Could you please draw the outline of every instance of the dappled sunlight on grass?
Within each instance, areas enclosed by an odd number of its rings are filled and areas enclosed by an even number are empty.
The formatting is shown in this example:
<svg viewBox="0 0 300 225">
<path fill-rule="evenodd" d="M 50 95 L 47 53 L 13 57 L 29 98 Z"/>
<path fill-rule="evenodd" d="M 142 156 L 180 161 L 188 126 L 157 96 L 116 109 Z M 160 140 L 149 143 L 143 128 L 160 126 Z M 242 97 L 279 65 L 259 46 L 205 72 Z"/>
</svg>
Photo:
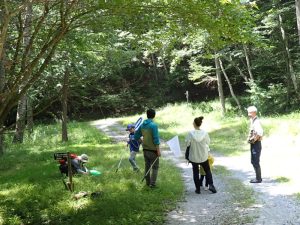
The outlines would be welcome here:
<svg viewBox="0 0 300 225">
<path fill-rule="evenodd" d="M 116 143 L 93 127 L 86 123 L 78 123 L 72 122 L 69 127 L 70 141 L 66 143 L 61 143 L 60 124 L 48 125 L 44 129 L 42 125 L 38 126 L 33 136 L 27 136 L 23 145 L 11 145 L 11 135 L 6 138 L 6 144 L 10 146 L 4 156 L 0 158 L 0 219 L 8 224 L 99 224 L 99 218 L 106 224 L 163 224 L 166 210 L 173 209 L 176 201 L 180 198 L 184 189 L 179 170 L 170 162 L 161 158 L 157 187 L 153 190 L 145 186 L 145 182 L 141 182 L 144 164 L 142 152 L 137 155 L 137 162 L 141 169 L 140 173 L 133 172 L 128 160 L 129 151 L 123 142 Z M 187 131 L 192 130 L 193 119 L 197 116 L 204 115 L 203 129 L 207 130 L 211 138 L 211 150 L 227 155 L 235 155 L 249 150 L 249 145 L 246 141 L 249 123 L 247 117 L 222 117 L 216 106 L 176 104 L 158 110 L 156 120 L 158 124 L 161 137 L 167 140 L 178 134 L 182 145 Z M 274 177 L 277 182 L 288 183 L 298 182 L 294 177 L 298 177 L 300 152 L 300 136 L 299 123 L 295 123 L 292 118 L 300 118 L 298 114 L 283 119 L 273 118 L 261 118 L 266 134 L 263 140 L 262 166 L 263 175 Z M 58 168 L 58 164 L 53 158 L 54 152 L 66 152 L 66 150 L 77 154 L 87 153 L 91 159 L 87 165 L 88 169 L 96 169 L 101 172 L 101 176 L 74 176 L 75 192 L 71 193 L 65 190 L 61 178 Z M 252 204 L 251 191 L 243 188 L 239 182 L 230 179 L 230 173 L 220 166 L 214 166 L 213 173 L 228 177 L 227 181 L 232 182 L 235 202 L 239 207 L 246 207 Z M 89 197 L 76 200 L 72 196 L 80 191 L 85 191 L 89 194 L 96 191 L 100 191 L 104 194 L 96 200 Z M 145 119 L 145 114 L 120 119 L 124 125 L 135 122 L 141 116 Z M 279 166 L 284 156 L 290 162 L 289 167 L 284 170 Z M 121 159 L 119 171 L 115 172 Z"/>
<path fill-rule="evenodd" d="M 7 196 L 16 196 L 20 193 L 25 193 L 27 191 L 33 191 L 31 190 L 35 187 L 31 184 L 17 184 L 10 186 L 6 189 L 5 188 L 0 191 L 0 195 L 4 197 Z"/>
<path fill-rule="evenodd" d="M 68 143 L 61 143 L 57 136 L 58 142 L 54 144 L 47 141 L 47 133 L 40 135 L 40 143 L 29 141 L 24 145 L 15 145 L 0 161 L 0 170 L 6 171 L 0 174 L 0 179 L 5 183 L 0 185 L 0 190 L 8 190 L 0 194 L 0 205 L 0 212 L 10 221 L 10 224 L 99 224 L 99 216 L 104 224 L 144 224 L 149 221 L 156 224 L 162 224 L 164 213 L 167 208 L 173 207 L 178 196 L 183 190 L 183 186 L 180 181 L 180 172 L 174 173 L 174 166 L 171 175 L 161 169 L 158 181 L 161 189 L 151 190 L 141 181 L 143 173 L 134 173 L 128 160 L 129 152 L 124 143 L 114 143 L 94 128 L 81 123 L 82 129 L 78 129 L 78 125 L 73 124 L 68 132 L 74 133 Z M 74 194 L 80 191 L 87 191 L 89 195 L 93 192 L 101 191 L 103 195 L 98 199 L 94 200 L 88 196 L 78 200 L 73 199 L 73 194 L 65 190 L 59 174 L 57 162 L 53 158 L 53 153 L 68 151 L 78 154 L 85 153 L 89 155 L 90 159 L 87 165 L 88 169 L 96 169 L 102 173 L 99 177 L 88 176 L 74 176 L 73 180 L 75 188 Z M 19 188 L 13 193 L 13 184 L 19 184 L 32 186 L 25 196 L 14 193 L 20 193 Z M 138 165 L 143 169 L 143 156 L 140 152 L 136 157 Z M 15 201 L 9 200 L 16 196 L 20 201 L 20 206 L 15 205 Z M 172 192 L 166 191 L 166 185 L 172 185 Z M 121 158 L 122 162 L 116 174 L 116 169 Z M 171 165 L 167 164 L 162 167 L 168 169 Z M 156 209 L 149 212 L 149 207 Z M 23 206 L 27 210 L 20 211 Z M 17 209 L 12 212 L 12 208 Z M 46 129 L 51 130 L 50 126 Z"/>
</svg>

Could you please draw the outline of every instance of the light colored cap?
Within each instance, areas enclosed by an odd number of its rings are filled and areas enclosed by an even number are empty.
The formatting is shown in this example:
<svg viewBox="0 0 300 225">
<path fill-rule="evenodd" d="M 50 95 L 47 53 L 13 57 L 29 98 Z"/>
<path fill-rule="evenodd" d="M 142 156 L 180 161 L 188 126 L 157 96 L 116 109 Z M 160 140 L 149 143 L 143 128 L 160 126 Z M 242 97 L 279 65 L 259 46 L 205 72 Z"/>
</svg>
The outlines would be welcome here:
<svg viewBox="0 0 300 225">
<path fill-rule="evenodd" d="M 88 156 L 86 154 L 82 154 L 80 157 L 81 161 L 84 162 L 88 162 Z"/>
<path fill-rule="evenodd" d="M 255 106 L 251 106 L 247 108 L 248 113 L 251 112 L 257 112 L 257 108 Z"/>
</svg>

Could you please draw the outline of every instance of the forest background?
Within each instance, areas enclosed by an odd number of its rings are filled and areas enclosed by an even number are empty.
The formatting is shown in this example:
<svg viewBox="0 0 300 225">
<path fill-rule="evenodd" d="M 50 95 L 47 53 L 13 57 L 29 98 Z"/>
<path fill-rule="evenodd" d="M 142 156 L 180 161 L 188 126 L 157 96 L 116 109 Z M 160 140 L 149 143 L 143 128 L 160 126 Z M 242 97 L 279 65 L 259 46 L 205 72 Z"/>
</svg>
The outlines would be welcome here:
<svg viewBox="0 0 300 225">
<path fill-rule="evenodd" d="M 186 101 L 201 102 L 219 98 L 222 114 L 243 114 L 246 107 L 250 104 L 256 105 L 262 114 L 287 113 L 298 109 L 300 96 L 299 89 L 299 74 L 300 26 L 299 1 L 280 1 L 276 0 L 254 1 L 221 0 L 217 1 L 142 1 L 128 0 L 124 1 L 30 0 L 7 1 L 0 0 L 0 153 L 4 154 L 4 133 L 14 132 L 14 142 L 22 142 L 25 129 L 32 133 L 33 123 L 62 121 L 62 141 L 68 140 L 66 122 L 72 120 L 84 120 L 142 112 L 149 107 L 158 107 L 169 103 Z M 226 101 L 231 103 L 234 107 L 226 110 Z"/>
<path fill-rule="evenodd" d="M 209 130 L 213 141 L 212 148 L 226 155 L 246 150 L 244 138 L 248 128 L 245 109 L 251 104 L 258 107 L 260 116 L 271 116 L 263 121 L 266 137 L 275 133 L 269 143 L 278 144 L 275 140 L 299 140 L 298 123 L 300 94 L 299 90 L 300 16 L 300 0 L 261 0 L 255 1 L 241 0 L 143 0 L 0 0 L 0 199 L 0 224 L 98 224 L 100 219 L 106 224 L 164 224 L 165 213 L 174 208 L 177 202 L 182 196 L 184 187 L 180 174 L 171 163 L 165 162 L 160 176 L 162 180 L 159 195 L 144 188 L 138 176 L 132 176 L 132 171 L 124 169 L 113 176 L 111 171 L 122 155 L 123 143 L 112 142 L 105 135 L 86 123 L 77 122 L 113 117 L 130 116 L 121 121 L 122 125 L 134 121 L 150 107 L 156 108 L 161 116 L 157 118 L 162 138 L 166 140 L 178 134 L 181 139 L 195 115 L 204 114 L 210 129 L 217 127 L 215 131 Z M 100 201 L 83 200 L 78 202 L 68 193 L 63 190 L 56 164 L 51 156 L 58 151 L 86 152 L 91 158 L 89 165 L 103 172 L 102 177 L 75 177 L 76 190 L 94 191 L 103 190 L 105 194 Z M 242 198 L 237 201 L 243 205 L 247 191 L 240 191 Z M 187 101 L 192 104 L 180 104 Z M 234 213 L 231 218 L 235 221 Z"/>
</svg>

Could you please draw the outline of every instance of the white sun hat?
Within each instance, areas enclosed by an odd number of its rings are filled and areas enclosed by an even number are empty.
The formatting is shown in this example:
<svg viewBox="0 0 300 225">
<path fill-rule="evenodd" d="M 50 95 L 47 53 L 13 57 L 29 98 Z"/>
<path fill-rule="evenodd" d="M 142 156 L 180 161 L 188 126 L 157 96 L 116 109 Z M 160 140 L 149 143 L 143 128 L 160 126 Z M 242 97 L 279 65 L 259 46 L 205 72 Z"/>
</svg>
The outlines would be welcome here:
<svg viewBox="0 0 300 225">
<path fill-rule="evenodd" d="M 254 106 L 249 106 L 247 109 L 248 113 L 253 112 L 257 112 L 257 108 Z"/>
</svg>

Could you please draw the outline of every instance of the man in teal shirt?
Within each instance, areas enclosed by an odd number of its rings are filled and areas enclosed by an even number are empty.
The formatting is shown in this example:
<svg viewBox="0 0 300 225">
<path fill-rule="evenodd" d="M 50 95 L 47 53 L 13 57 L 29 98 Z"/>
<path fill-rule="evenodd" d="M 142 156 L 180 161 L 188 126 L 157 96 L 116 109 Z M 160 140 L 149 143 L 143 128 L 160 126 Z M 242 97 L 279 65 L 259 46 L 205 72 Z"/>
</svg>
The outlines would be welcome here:
<svg viewBox="0 0 300 225">
<path fill-rule="evenodd" d="M 155 117 L 156 113 L 154 109 L 148 109 L 147 112 L 147 118 L 142 124 L 138 130 L 136 131 L 134 136 L 135 140 L 138 140 L 142 142 L 144 158 L 145 162 L 145 175 L 146 183 L 149 187 L 154 188 L 156 185 L 156 181 L 158 173 L 159 165 L 159 157 L 161 156 L 160 147 L 159 149 L 160 142 L 159 137 L 158 128 L 157 124 L 152 121 Z M 152 168 L 151 170 L 151 166 L 152 164 Z"/>
</svg>

